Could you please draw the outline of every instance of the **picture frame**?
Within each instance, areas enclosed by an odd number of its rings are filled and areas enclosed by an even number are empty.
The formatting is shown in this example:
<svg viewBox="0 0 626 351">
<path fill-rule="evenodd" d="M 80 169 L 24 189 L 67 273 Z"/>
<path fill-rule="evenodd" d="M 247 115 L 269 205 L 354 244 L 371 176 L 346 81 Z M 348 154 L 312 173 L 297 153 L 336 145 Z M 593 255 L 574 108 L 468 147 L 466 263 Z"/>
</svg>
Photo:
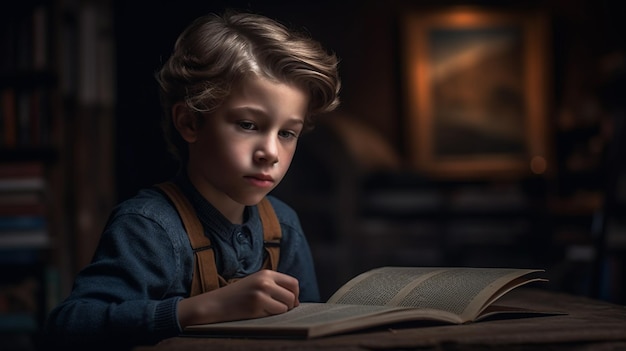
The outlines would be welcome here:
<svg viewBox="0 0 626 351">
<path fill-rule="evenodd" d="M 548 106 L 548 25 L 546 16 L 540 12 L 527 12 L 472 8 L 451 8 L 435 11 L 413 11 L 404 15 L 402 33 L 404 70 L 403 74 L 409 163 L 416 171 L 440 178 L 518 178 L 533 174 L 543 174 L 548 171 L 549 159 L 547 148 L 546 118 Z"/>
</svg>

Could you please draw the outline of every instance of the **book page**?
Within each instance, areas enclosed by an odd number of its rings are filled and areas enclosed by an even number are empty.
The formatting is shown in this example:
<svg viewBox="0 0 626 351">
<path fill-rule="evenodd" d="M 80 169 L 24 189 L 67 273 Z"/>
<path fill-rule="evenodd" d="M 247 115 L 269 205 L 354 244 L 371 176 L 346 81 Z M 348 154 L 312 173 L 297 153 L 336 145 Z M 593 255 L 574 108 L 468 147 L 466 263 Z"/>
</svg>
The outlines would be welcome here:
<svg viewBox="0 0 626 351">
<path fill-rule="evenodd" d="M 419 320 L 457 323 L 458 321 L 451 317 L 447 319 L 442 317 L 437 311 L 429 310 L 420 310 L 416 316 L 414 309 L 382 306 L 317 303 L 302 303 L 297 307 L 285 313 L 261 318 L 189 326 L 184 329 L 184 335 L 198 335 L 222 337 L 227 336 L 240 336 L 285 337 L 289 336 L 296 337 L 314 337 L 322 335 L 327 335 L 397 322 Z"/>
<path fill-rule="evenodd" d="M 344 285 L 329 299 L 327 303 L 400 306 L 441 310 L 465 317 L 464 319 L 473 319 L 490 303 L 507 291 L 525 282 L 516 280 L 516 284 L 506 289 L 507 284 L 522 276 L 542 270 L 498 268 L 449 268 L 427 267 L 382 267 L 359 275 Z"/>
<path fill-rule="evenodd" d="M 366 305 L 355 305 L 312 303 L 302 303 L 297 307 L 285 313 L 261 318 L 208 324 L 193 325 L 185 328 L 184 333 L 188 335 L 199 334 L 207 336 L 224 336 L 237 335 L 270 337 L 275 336 L 287 336 L 310 337 L 328 334 L 335 332 L 358 329 L 359 327 L 376 325 L 376 322 L 370 319 L 394 309 L 390 307 Z M 384 323 L 384 319 L 380 323 Z"/>
</svg>

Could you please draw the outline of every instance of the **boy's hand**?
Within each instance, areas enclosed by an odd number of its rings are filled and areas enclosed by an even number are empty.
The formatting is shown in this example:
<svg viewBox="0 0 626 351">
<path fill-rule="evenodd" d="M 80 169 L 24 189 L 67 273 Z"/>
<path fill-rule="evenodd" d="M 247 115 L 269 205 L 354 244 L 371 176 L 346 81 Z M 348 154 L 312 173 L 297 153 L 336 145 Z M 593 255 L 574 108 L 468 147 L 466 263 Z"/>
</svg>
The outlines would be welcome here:
<svg viewBox="0 0 626 351">
<path fill-rule="evenodd" d="M 182 328 L 194 324 L 201 324 L 262 317 L 277 314 L 283 313 L 299 305 L 299 286 L 296 278 L 271 270 L 261 270 L 236 282 L 215 290 L 181 300 L 178 305 L 178 319 Z"/>
</svg>

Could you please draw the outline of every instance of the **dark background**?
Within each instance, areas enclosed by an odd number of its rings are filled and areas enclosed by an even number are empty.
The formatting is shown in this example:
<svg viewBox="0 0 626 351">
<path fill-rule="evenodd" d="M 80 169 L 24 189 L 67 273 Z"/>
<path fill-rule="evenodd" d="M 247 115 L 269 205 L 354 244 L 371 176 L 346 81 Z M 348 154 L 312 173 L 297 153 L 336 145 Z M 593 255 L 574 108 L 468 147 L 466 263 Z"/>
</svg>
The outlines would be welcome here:
<svg viewBox="0 0 626 351">
<path fill-rule="evenodd" d="M 517 10 L 538 9 L 548 13 L 550 24 L 550 49 L 547 55 L 550 87 L 548 91 L 549 113 L 548 126 L 555 128 L 559 112 L 564 109 L 581 110 L 587 97 L 596 97 L 602 93 L 598 83 L 603 77 L 599 67 L 602 60 L 612 53 L 624 51 L 624 4 L 618 1 L 410 1 L 393 0 L 389 1 L 365 1 L 352 4 L 334 1 L 297 2 L 291 1 L 198 1 L 114 2 L 114 17 L 117 66 L 117 182 L 120 199 L 130 196 L 141 186 L 149 184 L 162 175 L 161 169 L 171 169 L 171 161 L 165 153 L 158 123 L 161 113 L 153 74 L 168 56 L 176 37 L 191 20 L 204 13 L 221 11 L 226 7 L 257 12 L 277 19 L 290 26 L 307 31 L 341 58 L 340 71 L 343 82 L 341 110 L 375 128 L 394 148 L 399 155 L 406 156 L 407 137 L 404 133 L 406 122 L 403 115 L 401 54 L 399 22 L 406 11 L 418 11 L 464 5 Z M 559 140 L 553 139 L 550 146 L 558 152 Z M 560 186 L 567 187 L 568 180 L 563 179 Z"/>
</svg>

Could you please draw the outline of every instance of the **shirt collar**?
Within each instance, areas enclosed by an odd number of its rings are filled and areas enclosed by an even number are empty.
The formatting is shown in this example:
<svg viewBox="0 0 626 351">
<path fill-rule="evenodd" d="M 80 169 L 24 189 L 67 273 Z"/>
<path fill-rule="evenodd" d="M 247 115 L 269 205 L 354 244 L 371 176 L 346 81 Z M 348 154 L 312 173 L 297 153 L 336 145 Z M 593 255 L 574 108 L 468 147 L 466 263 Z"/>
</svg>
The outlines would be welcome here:
<svg viewBox="0 0 626 351">
<path fill-rule="evenodd" d="M 185 195 L 189 200 L 196 211 L 197 215 L 206 231 L 208 231 L 213 235 L 217 235 L 225 239 L 230 236 L 235 232 L 243 229 L 247 229 L 252 233 L 257 233 L 262 231 L 257 206 L 248 206 L 244 207 L 243 222 L 241 225 L 234 224 L 229 220 L 207 200 L 199 192 L 191 182 L 185 172 L 181 172 L 175 177 L 174 181 L 180 188 Z"/>
</svg>

